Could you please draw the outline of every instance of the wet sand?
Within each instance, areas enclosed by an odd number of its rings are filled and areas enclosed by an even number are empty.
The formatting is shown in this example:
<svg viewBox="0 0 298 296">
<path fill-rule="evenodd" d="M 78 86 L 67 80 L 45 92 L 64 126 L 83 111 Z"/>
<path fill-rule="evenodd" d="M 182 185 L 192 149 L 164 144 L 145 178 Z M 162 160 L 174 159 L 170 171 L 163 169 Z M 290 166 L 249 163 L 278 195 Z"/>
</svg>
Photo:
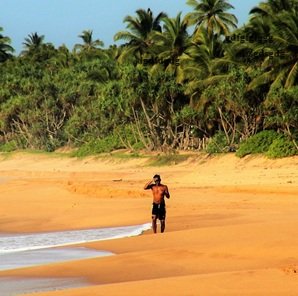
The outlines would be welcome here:
<svg viewBox="0 0 298 296">
<path fill-rule="evenodd" d="M 142 190 L 144 183 L 156 173 L 160 173 L 163 182 L 169 186 L 171 197 L 167 202 L 167 218 L 166 233 L 153 234 L 149 230 L 142 236 L 83 244 L 87 248 L 114 252 L 114 256 L 59 263 L 0 272 L 0 279 L 14 276 L 33 279 L 66 278 L 82 278 L 91 285 L 86 287 L 39 293 L 33 295 L 73 296 L 84 295 L 150 295 L 154 294 L 163 295 L 294 295 L 298 295 L 298 235 L 298 157 L 277 160 L 255 157 L 236 158 L 233 154 L 214 157 L 204 155 L 191 157 L 188 161 L 177 165 L 157 167 L 146 166 L 146 159 L 132 160 L 73 159 L 36 155 L 18 154 L 0 162 L 0 176 L 12 178 L 0 184 L 0 232 L 12 233 L 50 231 L 144 224 L 150 222 L 151 192 Z"/>
<path fill-rule="evenodd" d="M 82 279 L 78 278 L 30 278 L 11 278 L 0 278 L 1 296 L 14 296 L 16 295 L 34 293 L 38 291 L 51 291 L 74 288 L 79 287 L 83 287 L 88 285 L 88 283 Z"/>
</svg>

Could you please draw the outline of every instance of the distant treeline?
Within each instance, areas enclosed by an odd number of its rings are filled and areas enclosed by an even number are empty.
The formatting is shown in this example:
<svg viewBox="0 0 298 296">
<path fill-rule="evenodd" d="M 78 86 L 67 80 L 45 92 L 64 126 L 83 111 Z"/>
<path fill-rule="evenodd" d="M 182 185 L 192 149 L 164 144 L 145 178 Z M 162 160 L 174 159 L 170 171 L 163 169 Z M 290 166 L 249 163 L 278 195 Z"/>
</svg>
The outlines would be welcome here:
<svg viewBox="0 0 298 296">
<path fill-rule="evenodd" d="M 94 38 L 91 30 L 83 31 L 80 36 L 82 43 L 69 50 L 66 46 L 55 47 L 50 43 L 45 43 L 43 35 L 32 33 L 23 41 L 24 49 L 17 57 L 13 53 L 13 49 L 10 45 L 10 38 L 0 34 L 0 151 L 10 151 L 16 149 L 37 149 L 52 151 L 64 146 L 78 148 L 78 155 L 83 155 L 109 151 L 120 148 L 171 151 L 179 149 L 205 149 L 209 152 L 238 151 L 243 144 L 261 147 L 265 140 L 267 148 L 274 143 L 275 155 L 280 156 L 298 154 L 298 10 L 298 0 L 269 0 L 261 3 L 250 11 L 250 19 L 245 26 L 237 28 L 237 18 L 230 12 L 233 7 L 225 0 L 188 0 L 187 4 L 194 9 L 183 17 L 180 12 L 172 19 L 164 11 L 155 16 L 150 9 L 138 9 L 133 16 L 125 16 L 126 30 L 117 33 L 114 37 L 115 41 L 123 40 L 123 44 L 105 48 L 102 41 Z M 259 139 L 251 145 L 254 138 Z M 248 149 L 249 154 L 255 149 Z"/>
</svg>

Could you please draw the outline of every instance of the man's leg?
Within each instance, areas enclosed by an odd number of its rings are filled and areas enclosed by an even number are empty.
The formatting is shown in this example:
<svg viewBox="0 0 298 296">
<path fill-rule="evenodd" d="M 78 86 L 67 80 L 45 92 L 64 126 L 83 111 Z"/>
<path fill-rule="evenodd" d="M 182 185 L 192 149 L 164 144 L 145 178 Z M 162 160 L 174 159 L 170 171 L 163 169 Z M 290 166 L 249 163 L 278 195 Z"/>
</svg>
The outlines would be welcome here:
<svg viewBox="0 0 298 296">
<path fill-rule="evenodd" d="M 160 220 L 161 226 L 161 233 L 163 233 L 165 229 L 165 220 Z"/>
<path fill-rule="evenodd" d="M 166 210 L 165 205 L 162 205 L 160 209 L 159 216 L 159 218 L 161 226 L 161 232 L 162 234 L 165 230 L 165 224 L 166 214 Z"/>
<path fill-rule="evenodd" d="M 156 224 L 157 219 L 156 215 L 152 215 L 152 228 L 154 233 L 158 232 L 157 231 L 157 222 Z"/>
</svg>

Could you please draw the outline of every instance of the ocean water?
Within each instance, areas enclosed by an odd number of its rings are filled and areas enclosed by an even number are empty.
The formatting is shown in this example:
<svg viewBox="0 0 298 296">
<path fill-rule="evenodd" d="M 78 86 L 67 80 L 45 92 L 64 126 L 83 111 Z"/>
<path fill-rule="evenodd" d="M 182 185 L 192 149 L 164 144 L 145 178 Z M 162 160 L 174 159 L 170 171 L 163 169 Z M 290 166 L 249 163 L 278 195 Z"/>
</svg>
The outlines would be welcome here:
<svg viewBox="0 0 298 296">
<path fill-rule="evenodd" d="M 141 225 L 118 227 L 82 230 L 36 233 L 18 235 L 0 234 L 0 270 L 7 270 L 47 264 L 58 262 L 63 262 L 75 260 L 114 255 L 107 250 L 100 251 L 83 247 L 77 247 L 72 245 L 85 242 L 89 242 L 113 239 L 136 236 L 151 228 L 151 223 Z M 85 286 L 89 284 L 83 279 L 79 278 L 33 278 L 0 277 L 0 296 L 7 296 L 22 295 L 26 293 L 57 290 Z"/>
<path fill-rule="evenodd" d="M 82 243 L 136 236 L 141 234 L 142 232 L 151 228 L 150 222 L 142 225 L 118 227 L 105 228 L 81 230 L 62 231 L 56 232 L 35 233 L 18 235 L 14 235 L 0 234 L 0 270 L 11 269 L 51 263 L 103 256 L 112 255 L 112 253 L 107 250 L 100 251 L 96 250 L 79 247 L 71 247 L 71 245 Z"/>
<path fill-rule="evenodd" d="M 108 251 L 100 251 L 92 249 L 81 247 L 60 247 L 58 248 L 51 248 L 30 250 L 28 251 L 13 252 L 2 254 L 0 256 L 0 271 L 5 270 L 21 268 L 34 266 L 41 265 L 58 262 L 63 262 L 75 260 L 91 258 L 107 256 L 113 255 L 113 253 Z"/>
<path fill-rule="evenodd" d="M 13 253 L 23 251 L 57 247 L 89 242 L 113 239 L 135 236 L 139 235 L 143 232 L 151 228 L 151 223 L 146 224 L 131 226 L 116 227 L 92 229 L 76 230 L 52 232 L 37 233 L 14 235 L 0 234 L 0 256 L 7 253 Z"/>
</svg>

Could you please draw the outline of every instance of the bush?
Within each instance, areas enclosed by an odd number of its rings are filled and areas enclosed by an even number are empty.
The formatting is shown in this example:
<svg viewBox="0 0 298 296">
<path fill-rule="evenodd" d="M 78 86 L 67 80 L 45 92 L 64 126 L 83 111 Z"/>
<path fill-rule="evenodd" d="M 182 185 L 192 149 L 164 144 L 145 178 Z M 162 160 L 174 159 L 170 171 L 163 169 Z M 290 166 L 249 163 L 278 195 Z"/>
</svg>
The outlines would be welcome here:
<svg viewBox="0 0 298 296">
<path fill-rule="evenodd" d="M 84 144 L 76 151 L 72 154 L 73 156 L 80 157 L 88 156 L 89 155 L 93 155 L 101 153 L 107 153 L 117 149 L 124 148 L 123 145 L 122 146 L 118 137 L 114 135 L 110 135 L 105 138 L 101 139 L 93 139 L 89 141 L 90 142 Z"/>
<path fill-rule="evenodd" d="M 207 147 L 206 148 L 206 152 L 211 154 L 216 153 L 228 152 L 229 148 L 228 146 L 229 146 L 227 139 L 224 133 L 225 132 L 219 132 L 215 134 L 208 143 Z"/>
<path fill-rule="evenodd" d="M 141 141 L 134 131 L 138 128 L 133 124 L 126 124 L 126 125 L 115 128 L 114 132 L 120 139 L 122 144 L 125 148 L 134 150 L 135 151 L 140 150 L 145 148 L 144 144 Z"/>
<path fill-rule="evenodd" d="M 140 150 L 144 149 L 145 147 L 143 143 L 141 142 L 137 142 L 133 144 L 132 147 L 133 149 L 137 151 Z"/>
<path fill-rule="evenodd" d="M 236 156 L 241 157 L 243 157 L 249 154 L 252 154 L 263 153 L 267 152 L 270 146 L 273 142 L 274 140 L 278 139 L 282 136 L 281 135 L 275 131 L 271 130 L 265 130 L 249 138 L 241 143 L 240 142 L 239 148 L 236 152 Z"/>
<path fill-rule="evenodd" d="M 285 137 L 280 137 L 282 138 L 275 139 L 271 145 L 270 146 L 266 154 L 269 158 L 279 158 L 297 155 L 298 154 L 298 150 L 297 149 L 292 141 Z"/>
<path fill-rule="evenodd" d="M 0 146 L 0 152 L 11 152 L 17 149 L 17 143 L 15 141 L 11 141 L 6 143 L 5 143 L 1 145 Z"/>
<path fill-rule="evenodd" d="M 150 161 L 148 163 L 149 166 L 163 166 L 174 165 L 178 164 L 187 160 L 189 156 L 188 155 L 170 154 L 162 154 L 164 155 L 160 155 L 152 157 Z"/>
</svg>

